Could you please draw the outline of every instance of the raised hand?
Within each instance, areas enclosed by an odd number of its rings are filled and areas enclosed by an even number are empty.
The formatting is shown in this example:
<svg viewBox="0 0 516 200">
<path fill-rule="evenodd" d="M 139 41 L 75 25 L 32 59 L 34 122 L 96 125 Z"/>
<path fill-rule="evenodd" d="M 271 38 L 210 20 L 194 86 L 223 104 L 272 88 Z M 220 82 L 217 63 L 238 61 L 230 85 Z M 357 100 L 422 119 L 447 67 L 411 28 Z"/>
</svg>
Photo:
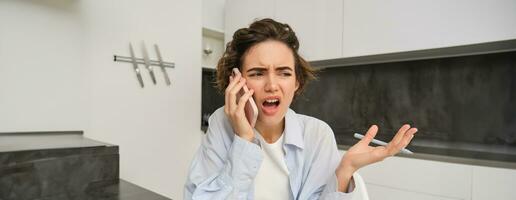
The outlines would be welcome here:
<svg viewBox="0 0 516 200">
<path fill-rule="evenodd" d="M 404 124 L 398 131 L 392 140 L 385 146 L 378 146 L 376 147 L 368 146 L 378 132 L 378 128 L 376 125 L 372 125 L 363 138 L 349 149 L 343 157 L 336 171 L 336 174 L 339 179 L 339 188 L 346 188 L 349 180 L 354 172 L 359 169 L 370 164 L 381 161 L 388 157 L 395 155 L 408 145 L 417 131 L 417 128 L 411 128 L 409 124 Z"/>
</svg>

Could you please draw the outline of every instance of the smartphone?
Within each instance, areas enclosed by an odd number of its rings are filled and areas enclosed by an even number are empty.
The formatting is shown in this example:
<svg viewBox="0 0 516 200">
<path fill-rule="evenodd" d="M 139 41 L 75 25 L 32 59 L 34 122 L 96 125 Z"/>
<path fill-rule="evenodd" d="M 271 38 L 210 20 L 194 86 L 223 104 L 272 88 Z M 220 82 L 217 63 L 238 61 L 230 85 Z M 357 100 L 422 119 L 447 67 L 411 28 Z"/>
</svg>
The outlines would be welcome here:
<svg viewBox="0 0 516 200">
<path fill-rule="evenodd" d="M 252 128 L 253 127 L 254 127 L 256 123 L 258 116 L 258 108 L 252 96 L 246 103 L 245 108 L 244 107 L 246 117 Z M 244 85 L 238 95 L 237 100 L 238 101 L 242 95 L 249 91 L 248 87 L 245 85 Z M 233 75 L 235 76 L 238 74 L 242 75 L 238 69 L 239 68 L 233 68 Z"/>
</svg>

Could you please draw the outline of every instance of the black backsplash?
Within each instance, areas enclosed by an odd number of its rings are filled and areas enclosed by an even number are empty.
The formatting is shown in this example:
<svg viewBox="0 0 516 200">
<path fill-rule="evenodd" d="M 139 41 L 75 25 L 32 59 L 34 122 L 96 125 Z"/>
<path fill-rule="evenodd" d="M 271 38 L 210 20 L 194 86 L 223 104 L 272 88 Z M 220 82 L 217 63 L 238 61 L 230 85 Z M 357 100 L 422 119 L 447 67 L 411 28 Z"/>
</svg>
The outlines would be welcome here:
<svg viewBox="0 0 516 200">
<path fill-rule="evenodd" d="M 304 94 L 296 99 L 291 107 L 297 112 L 316 117 L 326 122 L 332 127 L 338 143 L 348 145 L 356 143 L 352 136 L 354 132 L 364 133 L 370 125 L 377 124 L 381 128 L 376 138 L 389 141 L 403 123 L 408 123 L 419 128 L 417 138 L 451 142 L 462 142 L 516 146 L 516 52 L 501 53 L 410 61 L 344 67 L 328 68 L 320 71 L 318 80 L 309 84 Z"/>
<path fill-rule="evenodd" d="M 208 124 L 208 119 L 211 114 L 217 109 L 224 105 L 224 97 L 216 88 L 216 83 L 215 85 L 216 77 L 216 71 L 213 69 L 203 68 L 202 73 L 202 104 L 201 113 L 202 111 L 201 120 L 201 130 L 206 131 Z"/>
<path fill-rule="evenodd" d="M 339 144 L 350 145 L 357 142 L 352 136 L 355 132 L 364 133 L 370 125 L 377 124 L 381 128 L 376 138 L 389 141 L 402 124 L 408 123 L 419 128 L 417 139 L 426 139 L 451 142 L 465 142 L 516 146 L 516 52 L 499 53 L 457 57 L 353 66 L 328 68 L 318 72 L 319 79 L 309 84 L 304 94 L 296 98 L 291 106 L 296 112 L 316 117 L 328 123 L 332 128 Z M 202 96 L 203 129 L 207 126 L 207 117 L 224 104 L 224 97 L 214 88 L 215 70 L 203 69 Z"/>
</svg>

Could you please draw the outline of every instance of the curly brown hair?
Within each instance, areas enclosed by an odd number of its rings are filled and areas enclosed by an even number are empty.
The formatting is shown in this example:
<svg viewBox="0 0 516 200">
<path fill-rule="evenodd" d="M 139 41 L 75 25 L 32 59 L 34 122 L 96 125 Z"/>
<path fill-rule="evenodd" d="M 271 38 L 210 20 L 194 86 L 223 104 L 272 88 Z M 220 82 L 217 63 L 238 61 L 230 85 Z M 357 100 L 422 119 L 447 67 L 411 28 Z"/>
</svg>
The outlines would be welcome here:
<svg viewBox="0 0 516 200">
<path fill-rule="evenodd" d="M 216 79 L 217 88 L 223 93 L 229 82 L 229 77 L 231 74 L 233 68 L 238 68 L 242 72 L 242 65 L 246 53 L 250 48 L 259 43 L 269 40 L 275 40 L 284 43 L 292 50 L 295 61 L 295 69 L 296 79 L 300 85 L 295 95 L 301 94 L 308 82 L 316 78 L 316 72 L 307 61 L 298 54 L 299 43 L 294 31 L 292 29 L 288 24 L 281 23 L 269 18 L 259 20 L 255 21 L 247 28 L 238 29 L 234 34 L 231 41 L 227 43 L 227 46 L 225 51 L 217 65 L 217 81 Z"/>
</svg>

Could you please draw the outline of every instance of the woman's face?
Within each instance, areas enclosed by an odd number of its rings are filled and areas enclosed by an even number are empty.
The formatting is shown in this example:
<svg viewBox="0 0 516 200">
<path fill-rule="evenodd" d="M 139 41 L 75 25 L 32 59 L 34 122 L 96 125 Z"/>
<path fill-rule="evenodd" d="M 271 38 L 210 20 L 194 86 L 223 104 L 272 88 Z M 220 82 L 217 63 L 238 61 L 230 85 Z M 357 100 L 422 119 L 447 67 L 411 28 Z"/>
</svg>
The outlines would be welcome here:
<svg viewBox="0 0 516 200">
<path fill-rule="evenodd" d="M 244 56 L 243 65 L 241 70 L 243 75 L 246 79 L 248 88 L 254 90 L 253 96 L 258 108 L 259 112 L 257 124 L 261 124 L 267 126 L 272 126 L 276 125 L 282 121 L 292 101 L 296 91 L 299 85 L 296 79 L 294 58 L 292 50 L 282 42 L 272 40 L 268 40 L 257 44 L 250 48 Z"/>
</svg>

